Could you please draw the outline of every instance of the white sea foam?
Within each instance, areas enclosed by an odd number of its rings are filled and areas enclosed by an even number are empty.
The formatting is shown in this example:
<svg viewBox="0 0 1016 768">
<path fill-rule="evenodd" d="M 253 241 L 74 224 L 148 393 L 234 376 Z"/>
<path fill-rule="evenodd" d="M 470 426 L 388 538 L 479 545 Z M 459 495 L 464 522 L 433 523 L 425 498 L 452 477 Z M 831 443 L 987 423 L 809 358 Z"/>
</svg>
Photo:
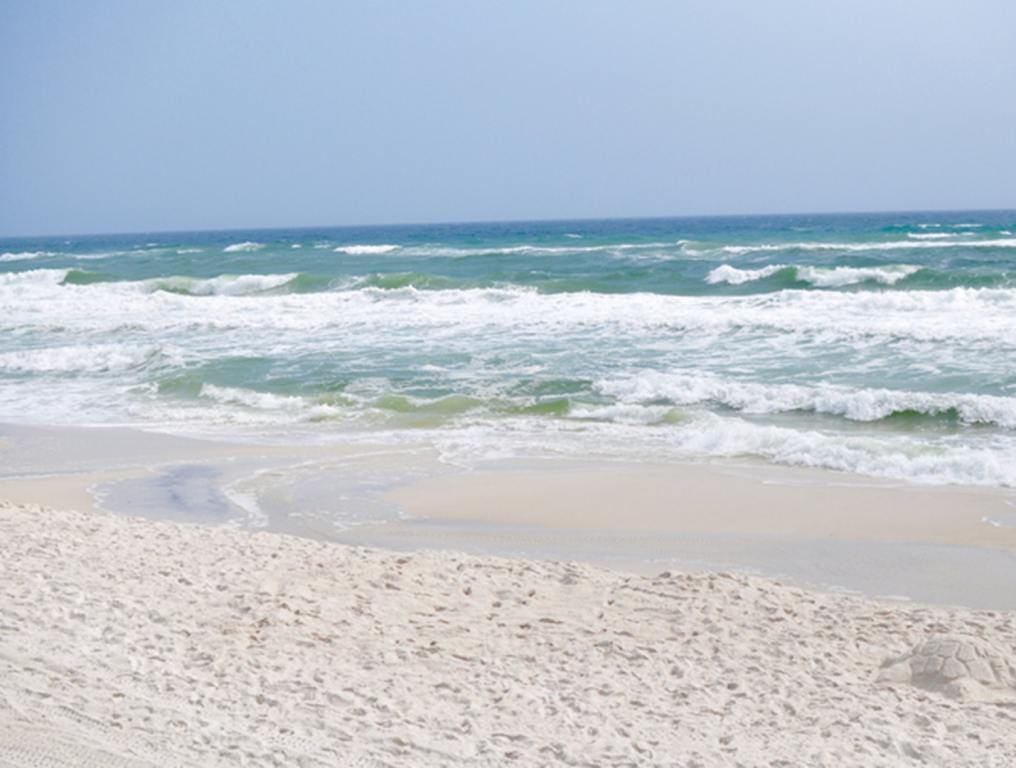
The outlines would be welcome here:
<svg viewBox="0 0 1016 768">
<path fill-rule="evenodd" d="M 760 457 L 780 464 L 845 471 L 871 476 L 931 484 L 961 484 L 1016 487 L 1016 444 L 1012 443 L 987 448 L 943 443 L 940 439 L 897 434 L 871 436 L 792 428 L 756 423 L 738 416 L 698 413 L 677 422 L 649 427 L 644 425 L 652 419 L 638 418 L 628 409 L 618 421 L 558 420 L 524 421 L 511 419 L 482 421 L 448 431 L 427 433 L 448 463 L 473 467 L 478 461 L 538 456 L 621 457 L 637 460 L 696 459 L 707 457 Z"/>
<path fill-rule="evenodd" d="M 140 254 L 152 253 L 152 250 L 132 250 L 128 251 L 113 251 L 75 252 L 63 252 L 52 254 L 63 258 L 82 261 L 101 260 L 113 258 L 120 256 L 136 256 Z"/>
<path fill-rule="evenodd" d="M 553 256 L 588 253 L 623 254 L 637 259 L 642 252 L 657 251 L 683 245 L 688 241 L 670 242 L 620 243 L 613 244 L 544 246 L 532 245 L 457 247 L 440 245 L 403 246 L 400 255 L 425 257 L 467 258 L 472 256 L 511 255 Z"/>
<path fill-rule="evenodd" d="M 87 285 L 61 285 L 66 269 L 0 274 L 0 329 L 73 328 L 77 331 L 112 331 L 127 325 L 134 328 L 196 330 L 248 329 L 260 333 L 276 330 L 324 330 L 384 336 L 391 333 L 428 330 L 454 332 L 525 329 L 530 331 L 596 333 L 642 333 L 654 330 L 718 333 L 742 329 L 849 340 L 873 336 L 920 340 L 986 341 L 1004 348 L 1016 339 L 1016 290 L 957 288 L 939 291 L 875 292 L 854 293 L 790 291 L 738 297 L 576 293 L 542 294 L 530 289 L 467 289 L 422 291 L 411 288 L 393 289 L 366 288 L 319 293 L 248 296 L 223 294 L 198 297 L 153 290 L 150 283 L 99 283 Z M 290 276 L 256 276 L 277 283 Z"/>
<path fill-rule="evenodd" d="M 33 260 L 40 258 L 50 257 L 58 255 L 56 252 L 44 251 L 25 251 L 23 252 L 5 252 L 0 255 L 0 262 L 7 262 Z"/>
<path fill-rule="evenodd" d="M 109 344 L 96 344 L 26 349 L 0 353 L 0 371 L 24 373 L 102 373 L 136 368 L 159 360 L 177 364 L 183 360 L 183 354 L 179 349 L 157 345 Z"/>
<path fill-rule="evenodd" d="M 201 389 L 201 396 L 209 398 L 218 402 L 242 405 L 248 407 L 267 410 L 302 410 L 308 407 L 307 401 L 301 397 L 268 393 L 238 388 L 217 386 L 210 384 L 204 384 Z"/>
<path fill-rule="evenodd" d="M 333 251 L 353 255 L 383 255 L 397 250 L 400 246 L 392 244 L 355 244 L 336 247 Z"/>
<path fill-rule="evenodd" d="M 144 289 L 150 291 L 162 290 L 186 293 L 197 296 L 237 296 L 261 293 L 280 287 L 298 277 L 298 272 L 274 275 L 266 274 L 234 275 L 221 275 L 213 278 L 203 279 L 187 277 L 177 277 L 155 278 L 139 285 Z"/>
<path fill-rule="evenodd" d="M 797 267 L 796 274 L 798 279 L 812 284 L 818 287 L 838 287 L 872 281 L 887 285 L 892 285 L 909 276 L 919 271 L 920 267 L 912 265 L 891 265 L 880 267 L 848 267 L 844 266 L 832 268 L 805 266 Z"/>
<path fill-rule="evenodd" d="M 813 284 L 818 287 L 839 287 L 871 281 L 887 285 L 891 285 L 918 271 L 920 267 L 912 265 L 890 265 L 878 267 L 819 267 L 803 265 L 797 266 L 782 264 L 769 265 L 758 269 L 741 269 L 725 264 L 710 271 L 705 280 L 710 284 L 725 283 L 737 285 L 766 278 L 786 269 L 793 269 L 796 279 Z"/>
<path fill-rule="evenodd" d="M 571 408 L 568 414 L 569 418 L 607 421 L 624 424 L 651 424 L 659 422 L 671 412 L 672 408 L 668 406 L 656 406 L 626 403 L 596 406 L 590 405 L 577 405 Z"/>
<path fill-rule="evenodd" d="M 757 269 L 739 269 L 730 265 L 724 264 L 710 271 L 704 280 L 711 284 L 725 283 L 736 285 L 759 280 L 773 275 L 789 267 L 785 264 L 776 264 Z"/>
<path fill-rule="evenodd" d="M 250 241 L 245 241 L 226 246 L 223 250 L 226 252 L 247 252 L 259 250 L 265 246 L 261 243 Z"/>
<path fill-rule="evenodd" d="M 0 273 L 0 287 L 7 287 L 27 289 L 33 286 L 55 286 L 60 284 L 66 277 L 69 270 L 65 269 L 35 269 L 25 271 Z M 0 294 L 1 299 L 4 294 Z"/>
<path fill-rule="evenodd" d="M 200 248 L 183 248 L 177 250 L 176 253 L 183 255 L 188 254 L 199 253 L 204 250 Z"/>
<path fill-rule="evenodd" d="M 618 399 L 620 403 L 654 405 L 662 401 L 683 406 L 709 404 L 717 404 L 750 414 L 768 414 L 805 411 L 841 416 L 854 421 L 868 422 L 883 419 L 895 414 L 914 412 L 932 416 L 955 413 L 962 422 L 970 424 L 990 424 L 1016 430 L 1016 398 L 952 392 L 939 393 L 875 388 L 854 388 L 824 384 L 804 385 L 763 383 L 723 378 L 701 373 L 667 373 L 647 371 L 635 376 L 601 380 L 595 383 L 596 391 Z"/>
<path fill-rule="evenodd" d="M 304 397 L 292 395 L 282 395 L 240 388 L 219 386 L 206 383 L 201 387 L 200 396 L 224 404 L 239 406 L 264 411 L 281 411 L 299 414 L 303 420 L 312 420 L 338 415 L 342 410 L 332 405 L 316 403 Z"/>
<path fill-rule="evenodd" d="M 875 437 L 854 437 L 811 430 L 802 430 L 752 423 L 742 419 L 706 414 L 693 425 L 675 428 L 672 433 L 673 444 L 681 450 L 708 456 L 757 456 L 787 465 L 822 468 L 931 484 L 961 484 L 1016 487 L 1016 451 L 987 449 L 958 445 L 946 446 L 899 436 Z"/>
<path fill-rule="evenodd" d="M 739 297 L 582 293 L 554 294 L 516 288 L 424 291 L 368 288 L 300 294 L 271 292 L 295 275 L 222 276 L 208 279 L 186 278 L 178 293 L 155 290 L 151 281 L 63 284 L 68 270 L 43 269 L 0 274 L 0 419 L 121 419 L 201 425 L 290 427 L 321 419 L 345 419 L 368 408 L 357 400 L 353 381 L 348 408 L 290 394 L 208 384 L 195 397 L 159 395 L 153 380 L 180 373 L 201 375 L 206 363 L 249 356 L 285 362 L 285 376 L 305 365 L 345 358 L 371 361 L 387 371 L 427 365 L 425 377 L 467 394 L 502 397 L 514 379 L 547 376 L 593 379 L 600 403 L 575 402 L 566 418 L 505 417 L 474 408 L 432 439 L 459 446 L 460 456 L 542 451 L 636 457 L 757 455 L 782 462 L 924 481 L 1016 485 L 1016 398 L 969 393 L 920 391 L 926 382 L 959 370 L 958 383 L 987 370 L 986 385 L 1003 394 L 1012 376 L 1005 363 L 1016 355 L 1016 290 L 959 288 L 936 291 L 791 291 Z M 722 377 L 693 371 L 637 374 L 632 371 L 665 359 L 709 370 L 712 363 L 758 365 L 767 370 L 821 368 L 831 379 L 862 374 L 873 360 L 872 381 L 889 369 L 912 375 L 912 390 L 778 383 L 745 370 Z M 914 430 L 892 430 L 892 423 L 870 428 L 807 415 L 813 412 L 866 423 L 904 412 L 926 413 L 990 428 L 964 429 L 929 422 Z M 62 375 L 59 387 L 42 387 L 35 376 Z M 175 346 L 187 351 L 181 363 L 173 357 Z M 792 429 L 766 422 L 813 425 Z M 418 431 L 399 439 L 424 439 Z M 900 365 L 886 359 L 900 353 Z"/>
<path fill-rule="evenodd" d="M 702 255 L 712 253 L 724 253 L 738 255 L 760 252 L 813 251 L 865 252 L 872 251 L 956 248 L 1016 248 L 1016 238 L 996 238 L 975 240 L 919 240 L 856 242 L 851 243 L 811 241 L 744 245 L 726 245 L 713 248 L 701 247 L 686 249 L 687 253 L 694 255 Z"/>
</svg>

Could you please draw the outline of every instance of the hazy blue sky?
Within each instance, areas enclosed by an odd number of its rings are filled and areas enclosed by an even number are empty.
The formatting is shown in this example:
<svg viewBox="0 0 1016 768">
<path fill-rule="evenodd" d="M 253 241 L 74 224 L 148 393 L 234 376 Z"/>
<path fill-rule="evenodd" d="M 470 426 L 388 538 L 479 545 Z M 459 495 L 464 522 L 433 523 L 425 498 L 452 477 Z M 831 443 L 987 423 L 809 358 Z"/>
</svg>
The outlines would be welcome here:
<svg viewBox="0 0 1016 768">
<path fill-rule="evenodd" d="M 0 0 L 0 235 L 263 226 L 759 212 L 1016 207 L 1016 4 L 1010 0 L 655 2 L 482 2 L 186 2 Z"/>
</svg>

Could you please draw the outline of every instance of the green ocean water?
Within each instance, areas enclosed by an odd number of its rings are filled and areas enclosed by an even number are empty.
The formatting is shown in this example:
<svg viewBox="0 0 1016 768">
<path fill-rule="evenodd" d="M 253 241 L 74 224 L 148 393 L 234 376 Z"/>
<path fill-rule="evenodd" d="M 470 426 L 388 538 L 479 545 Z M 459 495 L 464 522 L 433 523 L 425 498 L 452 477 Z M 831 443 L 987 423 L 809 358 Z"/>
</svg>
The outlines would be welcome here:
<svg viewBox="0 0 1016 768">
<path fill-rule="evenodd" d="M 622 459 L 742 456 L 926 482 L 1016 486 L 1016 212 L 947 212 L 931 213 L 546 222 L 144 234 L 1 240 L 0 248 L 0 421 L 51 424 L 133 424 L 174 431 L 225 432 L 275 439 L 431 441 L 448 461 L 464 463 L 501 456 L 601 456 Z"/>
</svg>

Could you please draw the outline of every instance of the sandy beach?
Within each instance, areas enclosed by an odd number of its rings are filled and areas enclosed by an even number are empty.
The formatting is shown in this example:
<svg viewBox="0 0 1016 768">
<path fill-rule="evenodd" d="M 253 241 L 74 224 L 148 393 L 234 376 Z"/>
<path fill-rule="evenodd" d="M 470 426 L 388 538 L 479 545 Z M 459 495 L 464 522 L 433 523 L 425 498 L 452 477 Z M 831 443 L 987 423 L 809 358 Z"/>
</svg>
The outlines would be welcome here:
<svg viewBox="0 0 1016 768">
<path fill-rule="evenodd" d="M 1007 766 L 1016 761 L 1014 694 L 1016 614 L 899 604 L 817 592 L 732 573 L 632 575 L 576 563 L 477 557 L 447 552 L 392 553 L 283 535 L 3 504 L 0 518 L 0 766 L 364 765 L 945 765 Z M 903 657 L 917 644 L 946 635 L 943 653 L 985 660 L 992 672 L 977 683 L 974 665 L 925 674 Z"/>
</svg>

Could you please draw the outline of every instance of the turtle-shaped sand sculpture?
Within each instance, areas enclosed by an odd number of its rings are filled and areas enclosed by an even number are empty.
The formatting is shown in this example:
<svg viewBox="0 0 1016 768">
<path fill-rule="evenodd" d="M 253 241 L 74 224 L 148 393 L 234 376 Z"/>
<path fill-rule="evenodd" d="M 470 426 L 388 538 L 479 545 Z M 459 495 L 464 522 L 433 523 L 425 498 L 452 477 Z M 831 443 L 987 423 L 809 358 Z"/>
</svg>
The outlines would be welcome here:
<svg viewBox="0 0 1016 768">
<path fill-rule="evenodd" d="M 931 636 L 914 646 L 912 650 L 904 655 L 890 658 L 883 663 L 877 682 L 885 684 L 909 683 L 922 688 L 941 692 L 950 697 L 963 700 L 1016 700 L 1016 660 L 1012 655 L 985 641 L 970 636 L 938 634 Z"/>
</svg>

